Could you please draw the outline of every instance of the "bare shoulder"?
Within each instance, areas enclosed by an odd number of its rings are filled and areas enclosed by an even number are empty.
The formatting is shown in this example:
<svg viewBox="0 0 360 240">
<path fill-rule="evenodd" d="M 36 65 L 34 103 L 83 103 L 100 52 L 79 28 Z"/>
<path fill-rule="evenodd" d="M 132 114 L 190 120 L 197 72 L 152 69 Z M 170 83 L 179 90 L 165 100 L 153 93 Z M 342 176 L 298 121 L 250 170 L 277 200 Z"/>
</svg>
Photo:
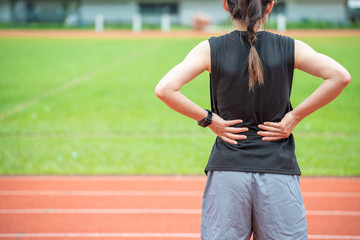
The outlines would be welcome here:
<svg viewBox="0 0 360 240">
<path fill-rule="evenodd" d="M 209 54 L 210 54 L 210 45 L 208 41 L 206 40 L 201 42 L 197 45 L 190 51 L 189 55 L 194 54 L 198 54 L 206 56 Z"/>
<path fill-rule="evenodd" d="M 317 52 L 314 49 L 304 42 L 299 40 L 295 40 L 295 57 L 299 56 L 297 55 L 306 54 L 313 54 Z"/>
<path fill-rule="evenodd" d="M 308 61 L 317 55 L 317 53 L 314 49 L 304 42 L 299 40 L 295 40 L 295 68 L 299 68 L 303 63 L 304 61 Z"/>
<path fill-rule="evenodd" d="M 191 50 L 184 60 L 184 62 L 188 62 L 194 65 L 199 65 L 199 64 L 204 68 L 202 69 L 209 71 L 210 73 L 210 45 L 208 41 L 206 40 L 201 42 Z"/>
<path fill-rule="evenodd" d="M 317 52 L 307 44 L 299 40 L 295 40 L 295 68 L 301 70 L 310 74 L 314 76 L 323 78 L 324 79 L 329 79 L 335 76 L 339 78 L 347 80 L 351 78 L 347 70 L 340 64 L 330 57 L 321 53 Z"/>
</svg>

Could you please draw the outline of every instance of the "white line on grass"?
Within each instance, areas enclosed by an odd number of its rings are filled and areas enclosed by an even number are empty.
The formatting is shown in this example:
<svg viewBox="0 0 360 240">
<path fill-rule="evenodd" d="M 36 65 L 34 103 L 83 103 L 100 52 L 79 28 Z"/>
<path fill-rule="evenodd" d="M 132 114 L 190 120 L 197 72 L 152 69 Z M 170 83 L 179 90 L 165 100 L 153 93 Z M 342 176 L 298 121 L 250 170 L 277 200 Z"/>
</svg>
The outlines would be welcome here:
<svg viewBox="0 0 360 240">
<path fill-rule="evenodd" d="M 185 196 L 202 196 L 203 191 L 93 191 L 71 190 L 11 190 L 9 191 L 0 191 L 0 196 Z M 327 198 L 331 197 L 338 198 L 360 198 L 360 193 L 350 192 L 334 192 L 336 193 L 328 192 L 303 192 L 303 197 L 323 197 Z"/>
<path fill-rule="evenodd" d="M 153 49 L 158 46 L 158 43 L 141 48 L 136 51 L 131 53 L 127 55 L 124 55 L 110 63 L 107 63 L 96 69 L 83 75 L 76 77 L 62 85 L 48 90 L 48 91 L 41 93 L 41 94 L 23 102 L 17 105 L 13 108 L 0 114 L 0 121 L 14 114 L 22 111 L 32 105 L 33 105 L 42 100 L 53 96 L 68 90 L 73 87 L 80 83 L 85 82 L 91 79 L 95 76 L 99 74 L 107 71 L 115 67 L 119 64 L 123 62 L 128 61 L 137 57 Z"/>
<path fill-rule="evenodd" d="M 0 214 L 169 214 L 188 215 L 201 214 L 201 209 L 57 209 L 44 208 L 40 209 L 0 209 Z M 306 212 L 307 215 L 318 216 L 360 216 L 360 211 L 323 211 L 311 210 Z"/>
</svg>

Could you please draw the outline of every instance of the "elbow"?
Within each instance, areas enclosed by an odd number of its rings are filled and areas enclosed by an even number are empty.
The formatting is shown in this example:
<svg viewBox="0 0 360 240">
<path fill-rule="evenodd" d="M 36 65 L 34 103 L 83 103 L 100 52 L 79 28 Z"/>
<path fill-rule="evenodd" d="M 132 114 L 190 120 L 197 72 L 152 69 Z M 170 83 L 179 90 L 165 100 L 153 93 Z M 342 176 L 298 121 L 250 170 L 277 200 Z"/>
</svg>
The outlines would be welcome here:
<svg viewBox="0 0 360 240">
<path fill-rule="evenodd" d="M 159 85 L 157 85 L 155 89 L 155 94 L 159 99 L 163 100 L 165 97 L 166 93 L 166 89 L 163 87 Z"/>
<path fill-rule="evenodd" d="M 343 74 L 342 79 L 343 79 L 342 81 L 345 87 L 346 86 L 351 82 L 351 76 L 349 72 L 347 71 L 346 70 Z"/>
<path fill-rule="evenodd" d="M 336 73 L 335 78 L 334 76 L 334 81 L 336 78 L 337 83 L 343 87 L 346 87 L 351 81 L 351 76 L 349 72 L 345 69 L 339 69 Z"/>
</svg>

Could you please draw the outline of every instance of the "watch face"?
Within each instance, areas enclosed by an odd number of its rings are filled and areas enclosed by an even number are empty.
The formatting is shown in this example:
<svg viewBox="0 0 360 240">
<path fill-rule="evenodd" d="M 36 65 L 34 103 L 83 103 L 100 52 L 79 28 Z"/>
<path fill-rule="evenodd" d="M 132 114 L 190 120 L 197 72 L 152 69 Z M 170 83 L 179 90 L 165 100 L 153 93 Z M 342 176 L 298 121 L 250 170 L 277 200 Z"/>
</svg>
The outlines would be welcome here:
<svg viewBox="0 0 360 240">
<path fill-rule="evenodd" d="M 210 122 L 208 119 L 203 119 L 202 121 L 198 122 L 198 126 L 199 125 L 203 127 L 206 127 L 211 124 L 211 120 Z"/>
<path fill-rule="evenodd" d="M 211 123 L 212 122 L 207 119 L 205 119 L 204 124 L 205 127 L 211 124 Z"/>
<path fill-rule="evenodd" d="M 198 125 L 202 127 L 206 127 L 212 123 L 212 113 L 208 110 L 204 109 L 208 112 L 208 116 L 200 121 L 199 120 Z"/>
</svg>

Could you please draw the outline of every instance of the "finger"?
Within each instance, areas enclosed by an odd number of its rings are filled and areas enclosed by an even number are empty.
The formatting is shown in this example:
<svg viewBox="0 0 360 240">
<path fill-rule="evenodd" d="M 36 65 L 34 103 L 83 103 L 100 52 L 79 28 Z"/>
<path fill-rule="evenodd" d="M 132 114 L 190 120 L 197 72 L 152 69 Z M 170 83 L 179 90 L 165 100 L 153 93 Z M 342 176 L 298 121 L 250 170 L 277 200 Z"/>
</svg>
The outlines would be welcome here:
<svg viewBox="0 0 360 240">
<path fill-rule="evenodd" d="M 257 126 L 259 127 L 259 128 L 263 130 L 275 132 L 281 132 L 281 129 L 275 127 L 267 126 L 261 124 Z"/>
<path fill-rule="evenodd" d="M 266 126 L 264 125 L 259 125 L 258 127 L 262 130 L 264 130 L 259 132 L 268 132 L 279 133 L 283 133 L 283 130 L 279 128 Z"/>
<path fill-rule="evenodd" d="M 227 132 L 234 133 L 239 133 L 249 131 L 249 129 L 245 127 L 241 128 L 233 127 L 229 127 L 225 128 L 226 133 Z"/>
<path fill-rule="evenodd" d="M 228 138 L 230 139 L 237 140 L 243 140 L 248 138 L 244 135 L 243 135 L 228 133 L 223 134 Z"/>
<path fill-rule="evenodd" d="M 237 141 L 235 140 L 230 139 L 225 136 L 221 136 L 220 138 L 226 142 L 228 142 L 228 143 L 236 145 L 237 143 Z"/>
<path fill-rule="evenodd" d="M 274 141 L 279 140 L 285 138 L 283 137 L 263 137 L 262 140 L 265 141 Z"/>
<path fill-rule="evenodd" d="M 263 126 L 264 125 L 273 127 L 277 127 L 278 128 L 280 124 L 281 123 L 269 122 L 264 122 Z"/>
<path fill-rule="evenodd" d="M 280 133 L 276 132 L 266 131 L 258 131 L 257 134 L 261 136 L 268 137 L 283 137 L 284 135 Z"/>
<path fill-rule="evenodd" d="M 244 121 L 239 119 L 237 120 L 225 120 L 225 124 L 228 126 L 230 126 L 242 123 Z"/>
</svg>

